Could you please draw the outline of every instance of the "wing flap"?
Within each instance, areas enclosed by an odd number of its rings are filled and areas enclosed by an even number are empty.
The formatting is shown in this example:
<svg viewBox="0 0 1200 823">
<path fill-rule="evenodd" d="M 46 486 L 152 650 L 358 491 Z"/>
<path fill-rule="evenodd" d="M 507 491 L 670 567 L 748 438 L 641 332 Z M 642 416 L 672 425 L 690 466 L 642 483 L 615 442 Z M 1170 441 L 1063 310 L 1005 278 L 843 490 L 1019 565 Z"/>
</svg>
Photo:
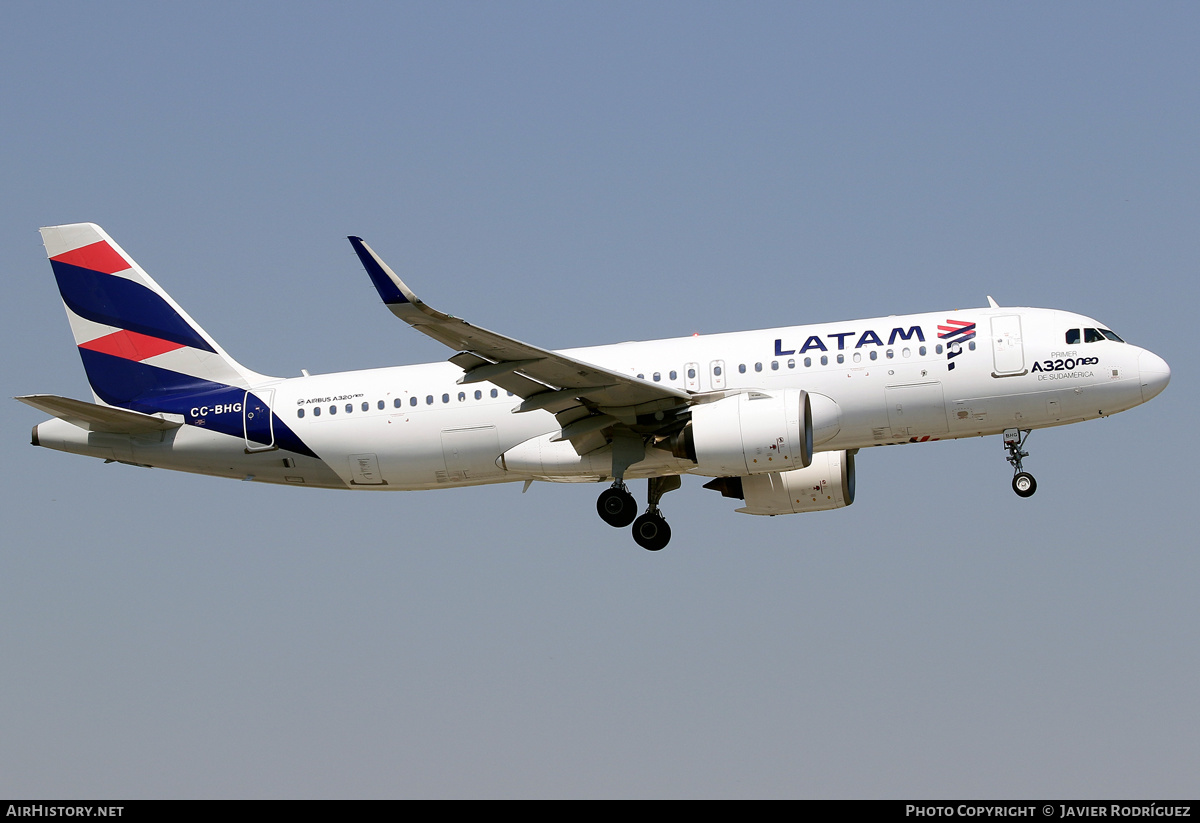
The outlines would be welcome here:
<svg viewBox="0 0 1200 823">
<path fill-rule="evenodd" d="M 506 363 L 495 363 L 471 352 L 461 352 L 448 359 L 467 373 L 457 383 L 462 384 L 485 381 L 511 392 L 518 397 L 524 398 L 547 390 L 551 387 L 514 372 L 517 367 L 511 369 L 498 369 L 494 376 L 482 378 L 478 380 L 465 380 L 468 374 L 493 366 L 509 365 Z M 528 361 L 508 361 L 519 363 Z"/>
</svg>

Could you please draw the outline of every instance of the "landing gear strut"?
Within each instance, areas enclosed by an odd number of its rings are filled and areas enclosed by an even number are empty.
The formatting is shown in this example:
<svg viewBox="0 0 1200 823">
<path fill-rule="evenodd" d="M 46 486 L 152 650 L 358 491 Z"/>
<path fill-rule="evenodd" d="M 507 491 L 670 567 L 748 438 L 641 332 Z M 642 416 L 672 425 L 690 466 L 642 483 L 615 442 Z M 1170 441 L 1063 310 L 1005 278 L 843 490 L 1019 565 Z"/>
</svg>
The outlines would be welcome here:
<svg viewBox="0 0 1200 823">
<path fill-rule="evenodd" d="M 622 480 L 616 480 L 610 488 L 601 493 L 597 501 L 597 511 L 602 520 L 612 526 L 622 528 L 630 525 L 635 520 L 637 508 L 636 502 L 633 496 L 627 489 Z"/>
<path fill-rule="evenodd" d="M 633 522 L 633 536 L 636 543 L 643 548 L 650 551 L 660 551 L 670 542 L 671 531 L 657 506 L 663 494 L 681 487 L 681 479 L 676 475 L 663 477 L 650 478 L 648 482 L 648 510 Z"/>
<path fill-rule="evenodd" d="M 1013 490 L 1019 496 L 1024 498 L 1032 496 L 1036 492 L 1037 484 L 1034 477 L 1023 470 L 1022 460 L 1030 455 L 1022 448 L 1032 430 L 1006 429 L 1003 434 L 1004 447 L 1008 454 L 1007 459 L 1014 469 L 1014 477 L 1012 483 Z"/>
</svg>

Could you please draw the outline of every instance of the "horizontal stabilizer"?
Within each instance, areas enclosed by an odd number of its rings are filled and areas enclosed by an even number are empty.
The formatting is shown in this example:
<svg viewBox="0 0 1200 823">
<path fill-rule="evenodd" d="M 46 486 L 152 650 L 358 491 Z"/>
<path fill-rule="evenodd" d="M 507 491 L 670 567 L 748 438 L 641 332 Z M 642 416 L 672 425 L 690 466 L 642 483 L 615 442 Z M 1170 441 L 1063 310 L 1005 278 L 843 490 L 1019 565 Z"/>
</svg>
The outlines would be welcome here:
<svg viewBox="0 0 1200 823">
<path fill-rule="evenodd" d="M 127 434 L 140 434 L 177 428 L 182 425 L 182 420 L 176 422 L 158 417 L 54 395 L 31 395 L 14 398 L 20 401 L 87 431 Z"/>
</svg>

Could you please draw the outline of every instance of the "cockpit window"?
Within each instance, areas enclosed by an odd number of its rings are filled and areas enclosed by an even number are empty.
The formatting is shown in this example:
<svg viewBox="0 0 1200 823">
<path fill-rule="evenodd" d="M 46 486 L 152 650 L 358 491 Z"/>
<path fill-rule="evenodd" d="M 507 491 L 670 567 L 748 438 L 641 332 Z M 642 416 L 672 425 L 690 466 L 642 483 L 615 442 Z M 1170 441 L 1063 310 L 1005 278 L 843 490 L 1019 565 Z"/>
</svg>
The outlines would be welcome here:
<svg viewBox="0 0 1200 823">
<path fill-rule="evenodd" d="M 1105 339 L 1098 329 L 1090 328 L 1084 330 L 1085 336 L 1085 343 L 1099 342 Z"/>
<path fill-rule="evenodd" d="M 1080 329 L 1071 329 L 1066 332 L 1065 342 L 1069 345 L 1074 345 L 1080 342 Z"/>
<path fill-rule="evenodd" d="M 1105 329 L 1098 330 L 1103 334 L 1105 338 L 1114 342 L 1123 343 L 1126 342 L 1113 332 L 1109 330 Z"/>
</svg>

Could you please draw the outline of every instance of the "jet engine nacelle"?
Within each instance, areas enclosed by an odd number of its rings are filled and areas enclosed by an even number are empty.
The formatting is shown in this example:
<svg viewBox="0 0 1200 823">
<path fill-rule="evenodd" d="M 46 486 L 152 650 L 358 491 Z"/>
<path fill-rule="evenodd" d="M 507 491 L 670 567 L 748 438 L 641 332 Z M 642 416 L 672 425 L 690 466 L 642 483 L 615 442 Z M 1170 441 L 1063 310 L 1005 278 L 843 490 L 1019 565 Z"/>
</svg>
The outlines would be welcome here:
<svg viewBox="0 0 1200 823">
<path fill-rule="evenodd" d="M 855 471 L 853 454 L 847 451 L 819 452 L 807 468 L 778 473 L 759 474 L 741 478 L 741 488 L 746 505 L 736 511 L 743 513 L 761 515 L 789 514 L 834 509 L 850 505 L 854 501 L 855 487 Z"/>
<path fill-rule="evenodd" d="M 696 473 L 712 476 L 741 476 L 801 469 L 811 464 L 813 450 L 813 423 L 809 395 L 805 391 L 793 389 L 775 392 L 751 391 L 729 396 L 715 402 L 694 406 L 691 411 L 691 419 L 673 448 L 677 456 L 686 457 L 697 464 Z"/>
</svg>

